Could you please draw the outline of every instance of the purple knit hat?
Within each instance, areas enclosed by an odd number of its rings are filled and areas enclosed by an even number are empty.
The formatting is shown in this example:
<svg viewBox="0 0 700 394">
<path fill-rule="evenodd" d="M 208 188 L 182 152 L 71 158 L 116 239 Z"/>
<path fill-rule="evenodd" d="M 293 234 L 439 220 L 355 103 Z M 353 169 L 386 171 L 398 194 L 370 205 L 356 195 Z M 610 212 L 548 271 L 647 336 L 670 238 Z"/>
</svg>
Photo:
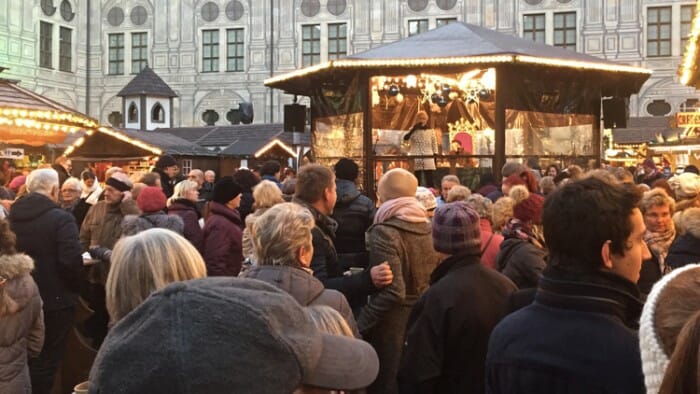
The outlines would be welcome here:
<svg viewBox="0 0 700 394">
<path fill-rule="evenodd" d="M 437 208 L 432 222 L 432 230 L 433 246 L 436 251 L 452 255 L 460 253 L 467 253 L 480 256 L 481 252 L 480 215 L 464 201 L 456 201 L 445 204 Z"/>
</svg>

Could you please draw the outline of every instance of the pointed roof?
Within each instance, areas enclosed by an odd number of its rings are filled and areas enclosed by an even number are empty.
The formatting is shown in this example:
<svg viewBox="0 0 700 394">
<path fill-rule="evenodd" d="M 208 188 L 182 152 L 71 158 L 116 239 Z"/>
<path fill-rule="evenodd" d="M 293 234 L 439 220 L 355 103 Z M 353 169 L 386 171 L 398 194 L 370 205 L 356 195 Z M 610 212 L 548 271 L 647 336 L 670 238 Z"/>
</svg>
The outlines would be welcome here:
<svg viewBox="0 0 700 394">
<path fill-rule="evenodd" d="M 147 96 L 170 97 L 179 97 L 153 70 L 147 66 L 142 69 L 140 73 L 129 82 L 117 95 L 121 97 L 130 96 Z"/>
<path fill-rule="evenodd" d="M 433 68 L 452 68 L 462 66 L 489 67 L 501 64 L 516 64 L 545 67 L 556 67 L 607 73 L 625 73 L 625 79 L 631 79 L 637 90 L 652 72 L 643 68 L 617 63 L 593 56 L 547 45 L 475 25 L 458 22 L 454 22 L 423 33 L 336 60 L 294 71 L 267 79 L 264 84 L 270 87 L 282 89 L 289 93 L 302 94 L 315 86 L 317 81 L 311 81 L 313 77 L 341 72 L 375 69 L 377 74 L 387 71 L 410 70 Z"/>
</svg>

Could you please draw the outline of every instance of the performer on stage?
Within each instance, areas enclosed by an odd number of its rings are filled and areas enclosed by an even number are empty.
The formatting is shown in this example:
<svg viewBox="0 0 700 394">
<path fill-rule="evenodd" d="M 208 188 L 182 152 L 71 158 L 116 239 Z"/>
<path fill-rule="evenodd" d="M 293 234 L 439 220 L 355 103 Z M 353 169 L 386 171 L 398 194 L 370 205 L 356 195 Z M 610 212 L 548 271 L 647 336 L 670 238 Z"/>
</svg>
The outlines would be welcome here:
<svg viewBox="0 0 700 394">
<path fill-rule="evenodd" d="M 417 115 L 417 122 L 403 138 L 410 143 L 409 155 L 416 156 L 432 156 L 438 153 L 438 148 L 437 141 L 434 130 L 428 127 L 428 114 L 424 111 L 419 111 Z M 434 158 L 416 158 L 414 162 L 414 173 L 421 186 L 428 187 L 434 187 L 433 174 L 436 167 Z"/>
</svg>

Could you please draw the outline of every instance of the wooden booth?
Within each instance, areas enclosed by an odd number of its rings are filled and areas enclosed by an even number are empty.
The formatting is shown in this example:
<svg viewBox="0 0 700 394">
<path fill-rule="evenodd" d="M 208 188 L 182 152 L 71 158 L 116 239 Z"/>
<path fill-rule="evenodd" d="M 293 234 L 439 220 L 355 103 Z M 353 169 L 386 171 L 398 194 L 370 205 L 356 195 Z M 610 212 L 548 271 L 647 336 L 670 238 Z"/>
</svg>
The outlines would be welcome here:
<svg viewBox="0 0 700 394">
<path fill-rule="evenodd" d="M 557 161 L 587 163 L 601 159 L 601 98 L 613 98 L 622 102 L 641 87 L 652 72 L 642 68 L 614 63 L 570 50 L 548 46 L 481 27 L 462 23 L 451 23 L 436 29 L 363 52 L 268 79 L 264 84 L 290 94 L 308 96 L 311 104 L 311 147 L 314 160 L 329 166 L 342 157 L 352 158 L 362 166 L 365 190 L 373 191 L 380 176 L 389 168 L 402 167 L 415 171 L 434 160 L 436 171 L 421 173 L 421 184 L 437 186 L 441 177 L 448 173 L 458 174 L 468 187 L 477 188 L 480 174 L 487 172 L 500 179 L 500 169 L 507 160 L 538 160 L 541 166 Z M 427 127 L 435 134 L 419 150 L 411 139 L 404 139 L 423 111 L 428 115 Z"/>
</svg>

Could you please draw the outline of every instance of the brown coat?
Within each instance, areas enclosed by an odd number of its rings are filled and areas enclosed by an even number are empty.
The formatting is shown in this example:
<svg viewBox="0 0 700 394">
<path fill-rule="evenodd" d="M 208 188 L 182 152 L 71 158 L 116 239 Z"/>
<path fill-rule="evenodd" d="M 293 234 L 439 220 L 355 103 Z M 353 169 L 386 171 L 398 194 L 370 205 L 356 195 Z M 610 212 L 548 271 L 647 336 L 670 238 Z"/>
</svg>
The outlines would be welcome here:
<svg viewBox="0 0 700 394">
<path fill-rule="evenodd" d="M 405 329 L 411 310 L 418 299 L 429 287 L 431 274 L 440 260 L 440 256 L 433 248 L 430 223 L 410 223 L 393 217 L 381 223 L 372 225 L 367 232 L 367 246 L 369 253 L 370 267 L 388 261 L 393 273 L 393 282 L 373 296 L 359 314 L 357 322 L 360 334 L 376 348 L 380 362 L 380 369 L 378 378 L 367 392 L 377 392 L 394 393 L 398 391 L 397 382 L 397 375 Z"/>
<path fill-rule="evenodd" d="M 140 211 L 135 201 L 131 199 L 122 202 L 118 205 L 110 205 L 105 201 L 101 201 L 90 208 L 83 222 L 80 234 L 80 240 L 82 245 L 85 250 L 98 246 L 112 249 L 122 234 L 121 222 L 126 215 L 139 215 Z"/>
<path fill-rule="evenodd" d="M 0 276 L 7 280 L 0 290 L 0 393 L 31 393 L 31 384 L 27 362 L 28 356 L 36 357 L 40 353 L 44 339 L 44 327 L 42 307 L 42 303 L 37 286 L 30 274 L 34 267 L 34 263 L 29 256 L 22 254 L 0 256 Z"/>
</svg>

